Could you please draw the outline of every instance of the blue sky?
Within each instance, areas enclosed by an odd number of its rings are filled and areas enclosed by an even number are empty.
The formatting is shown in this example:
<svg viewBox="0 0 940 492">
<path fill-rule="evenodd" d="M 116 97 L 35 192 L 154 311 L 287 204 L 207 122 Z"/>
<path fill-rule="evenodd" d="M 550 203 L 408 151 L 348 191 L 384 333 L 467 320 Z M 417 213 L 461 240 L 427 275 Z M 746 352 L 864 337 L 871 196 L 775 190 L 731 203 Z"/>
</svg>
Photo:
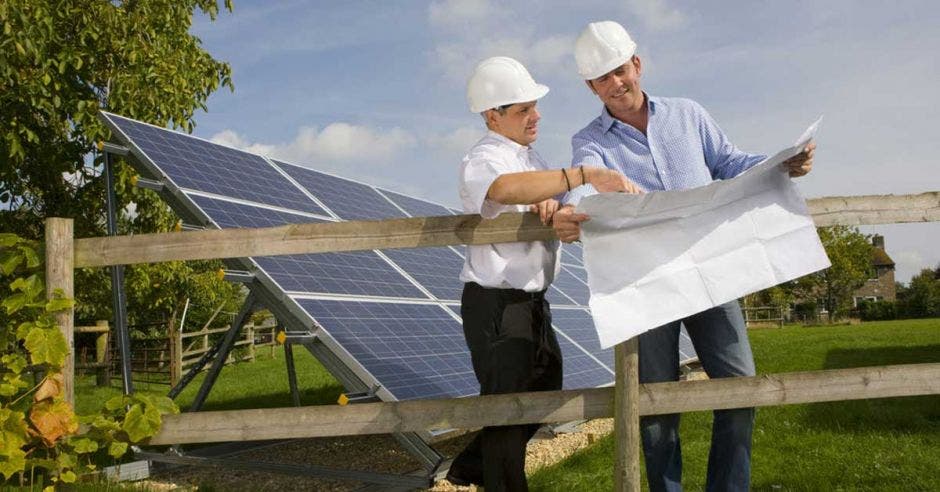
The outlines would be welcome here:
<svg viewBox="0 0 940 492">
<path fill-rule="evenodd" d="M 632 33 L 644 64 L 642 87 L 654 95 L 691 97 L 706 107 L 740 149 L 767 154 L 791 143 L 819 114 L 826 115 L 819 136 L 815 171 L 798 182 L 806 197 L 940 191 L 937 157 L 940 151 L 940 4 L 934 1 L 721 2 L 637 1 L 514 1 L 476 0 L 315 2 L 235 0 L 235 13 L 223 14 L 214 22 L 199 16 L 192 30 L 215 57 L 231 63 L 236 91 L 221 90 L 210 98 L 207 113 L 197 115 L 196 135 L 456 207 L 457 170 L 461 157 L 483 132 L 482 120 L 465 107 L 465 81 L 476 62 L 488 56 L 507 55 L 519 59 L 551 92 L 539 103 L 543 117 L 536 149 L 557 168 L 570 163 L 570 136 L 600 113 L 600 103 L 577 77 L 572 52 L 573 40 L 588 22 L 609 19 L 622 23 Z M 885 234 L 888 252 L 898 264 L 898 280 L 906 281 L 921 268 L 940 264 L 940 227 L 936 223 L 866 227 L 863 232 Z"/>
</svg>

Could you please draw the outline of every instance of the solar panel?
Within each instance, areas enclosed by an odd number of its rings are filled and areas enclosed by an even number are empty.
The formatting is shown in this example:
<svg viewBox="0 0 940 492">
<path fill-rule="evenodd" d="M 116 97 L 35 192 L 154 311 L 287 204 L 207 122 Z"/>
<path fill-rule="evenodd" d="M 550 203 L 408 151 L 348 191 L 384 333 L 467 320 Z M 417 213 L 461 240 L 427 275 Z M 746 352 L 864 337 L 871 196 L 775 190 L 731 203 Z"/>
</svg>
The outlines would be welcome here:
<svg viewBox="0 0 940 492">
<path fill-rule="evenodd" d="M 325 211 L 292 184 L 263 158 L 247 152 L 216 144 L 191 136 L 153 126 L 108 113 L 107 118 L 113 119 L 113 127 L 125 136 L 128 144 L 136 146 L 139 151 L 137 155 L 143 162 L 151 164 L 180 188 L 205 192 L 306 212 L 311 212 L 326 215 Z"/>
<path fill-rule="evenodd" d="M 332 341 L 328 348 L 368 387 L 379 388 L 377 394 L 391 400 L 477 395 L 478 390 L 460 325 L 458 304 L 463 287 L 458 278 L 466 252 L 465 246 L 448 247 L 279 256 L 249 259 L 258 280 L 251 288 L 261 288 L 287 306 L 278 313 L 290 319 L 279 320 L 291 331 L 313 330 Z M 200 218 L 216 228 L 261 227 L 335 220 L 372 220 L 395 217 L 460 214 L 460 211 L 391 191 L 211 143 L 206 141 L 104 112 L 104 120 L 114 131 L 115 137 L 131 149 L 131 163 L 142 173 L 163 180 L 163 194 L 181 215 Z M 587 308 L 588 294 L 580 244 L 567 244 L 562 246 L 562 271 L 546 295 L 553 306 L 554 324 L 564 356 L 564 388 L 596 387 L 613 381 L 612 350 L 601 350 Z M 695 353 L 683 332 L 682 358 Z"/>
<path fill-rule="evenodd" d="M 459 274 L 462 268 L 464 260 L 454 251 L 446 247 L 436 248 L 382 250 L 382 252 L 431 293 L 435 297 L 442 300 L 460 301 L 463 285 L 459 278 Z"/>
<path fill-rule="evenodd" d="M 389 191 L 380 189 L 379 192 L 388 198 L 402 209 L 409 215 L 414 217 L 431 216 L 444 216 L 454 214 L 449 210 L 443 206 L 417 199 Z"/>
<path fill-rule="evenodd" d="M 425 295 L 411 282 L 375 253 L 370 251 L 292 255 L 254 258 L 254 262 L 267 273 L 283 290 L 316 293 L 332 293 L 381 297 L 385 296 L 427 299 Z M 289 213 L 192 194 L 187 194 L 220 228 L 243 227 L 268 227 L 294 223 L 306 223 L 323 221 L 307 216 Z"/>
<path fill-rule="evenodd" d="M 479 385 L 475 377 L 465 343 L 461 324 L 445 309 L 437 305 L 298 299 L 299 305 L 367 371 L 396 399 L 459 397 L 478 394 Z"/>
<path fill-rule="evenodd" d="M 374 220 L 405 217 L 406 215 L 370 186 L 280 161 L 274 159 L 273 162 L 289 175 L 339 217 L 346 220 Z"/>
<path fill-rule="evenodd" d="M 589 302 L 589 291 L 585 282 L 580 280 L 567 269 L 569 268 L 563 266 L 551 285 L 559 290 L 571 299 L 578 305 L 587 306 Z"/>
</svg>

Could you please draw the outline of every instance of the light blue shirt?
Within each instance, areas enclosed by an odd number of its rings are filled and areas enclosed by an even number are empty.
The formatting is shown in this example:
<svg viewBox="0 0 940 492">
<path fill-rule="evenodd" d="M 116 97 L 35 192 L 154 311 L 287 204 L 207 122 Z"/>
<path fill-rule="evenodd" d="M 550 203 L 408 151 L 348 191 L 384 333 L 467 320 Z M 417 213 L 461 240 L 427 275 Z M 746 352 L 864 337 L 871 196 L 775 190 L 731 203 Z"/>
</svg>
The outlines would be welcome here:
<svg viewBox="0 0 940 492">
<path fill-rule="evenodd" d="M 648 97 L 649 116 L 646 135 L 635 128 L 612 117 L 605 107 L 601 115 L 572 137 L 573 158 L 571 166 L 589 165 L 604 166 L 621 172 L 645 191 L 686 189 L 705 185 L 717 179 L 728 179 L 734 177 L 763 160 L 766 156 L 745 153 L 735 147 L 704 108 L 691 99 Z M 571 191 L 565 198 L 566 203 L 577 204 L 583 196 L 597 193 L 590 184 Z"/>
</svg>

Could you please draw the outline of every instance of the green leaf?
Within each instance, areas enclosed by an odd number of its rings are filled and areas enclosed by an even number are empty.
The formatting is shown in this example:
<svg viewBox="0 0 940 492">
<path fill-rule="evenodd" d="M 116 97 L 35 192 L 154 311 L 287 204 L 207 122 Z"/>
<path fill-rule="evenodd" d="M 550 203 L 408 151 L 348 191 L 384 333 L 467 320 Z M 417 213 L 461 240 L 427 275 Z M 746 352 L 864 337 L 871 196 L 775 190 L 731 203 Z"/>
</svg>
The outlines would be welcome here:
<svg viewBox="0 0 940 492">
<path fill-rule="evenodd" d="M 138 442 L 155 434 L 159 429 L 161 423 L 160 414 L 152 407 L 145 407 L 140 404 L 136 404 L 131 407 L 126 416 L 122 428 L 127 434 L 131 442 Z"/>
<path fill-rule="evenodd" d="M 60 367 L 64 364 L 65 359 L 69 352 L 67 343 L 62 333 L 54 329 L 33 328 L 26 337 L 25 342 L 25 347 L 30 353 L 30 358 L 33 364 L 50 364 L 56 367 Z"/>
<path fill-rule="evenodd" d="M 48 312 L 54 312 L 66 310 L 70 309 L 74 307 L 74 300 L 65 298 L 56 298 L 48 301 L 45 305 L 45 310 Z"/>
<path fill-rule="evenodd" d="M 2 437 L 0 449 L 4 446 L 10 446 L 14 448 L 18 448 L 24 445 L 28 440 L 28 431 L 24 419 L 24 415 L 18 412 L 15 412 L 5 408 L 0 408 L 0 437 Z"/>
<path fill-rule="evenodd" d="M 110 444 L 108 451 L 109 455 L 115 458 L 119 458 L 123 456 L 126 452 L 128 448 L 128 443 L 124 442 L 116 441 Z"/>
<path fill-rule="evenodd" d="M 77 478 L 76 474 L 73 471 L 69 470 L 60 474 L 59 478 L 62 482 L 69 483 L 74 483 Z"/>
<path fill-rule="evenodd" d="M 154 396 L 152 399 L 153 404 L 159 413 L 164 414 L 179 414 L 180 412 L 179 408 L 173 400 L 165 396 Z"/>
<path fill-rule="evenodd" d="M 76 453 L 81 454 L 89 453 L 97 451 L 99 446 L 97 442 L 91 439 L 87 438 L 76 438 L 69 441 L 69 442 L 73 448 Z"/>
<path fill-rule="evenodd" d="M 27 268 L 35 268 L 39 266 L 41 262 L 40 258 L 36 250 L 30 246 L 21 244 L 18 248 L 20 252 L 22 252 L 27 262 Z"/>
<path fill-rule="evenodd" d="M 119 409 L 125 406 L 125 396 L 117 396 L 108 400 L 105 404 L 105 409 L 109 411 L 114 411 Z"/>
<path fill-rule="evenodd" d="M 28 304 L 29 300 L 25 294 L 21 293 L 17 293 L 8 297 L 2 301 L 2 305 L 8 314 L 14 314 Z"/>
<path fill-rule="evenodd" d="M 7 248 L 15 245 L 25 240 L 15 234 L 9 233 L 0 233 L 0 247 Z"/>
<path fill-rule="evenodd" d="M 120 430 L 121 428 L 120 424 L 114 420 L 100 415 L 95 416 L 91 424 L 93 428 L 104 433 L 108 433 Z"/>
<path fill-rule="evenodd" d="M 18 448 L 12 448 L 6 443 L 0 447 L 0 472 L 3 476 L 4 480 L 8 480 L 16 474 L 25 469 L 25 460 L 26 456 L 25 452 Z"/>
<path fill-rule="evenodd" d="M 7 354 L 0 357 L 0 362 L 9 370 L 15 373 L 20 373 L 28 364 L 26 358 L 19 354 L 14 353 L 12 354 Z"/>
<path fill-rule="evenodd" d="M 23 257 L 22 253 L 17 250 L 8 250 L 3 252 L 2 256 L 0 256 L 0 271 L 2 271 L 3 275 L 8 275 L 12 274 L 22 261 Z"/>
</svg>

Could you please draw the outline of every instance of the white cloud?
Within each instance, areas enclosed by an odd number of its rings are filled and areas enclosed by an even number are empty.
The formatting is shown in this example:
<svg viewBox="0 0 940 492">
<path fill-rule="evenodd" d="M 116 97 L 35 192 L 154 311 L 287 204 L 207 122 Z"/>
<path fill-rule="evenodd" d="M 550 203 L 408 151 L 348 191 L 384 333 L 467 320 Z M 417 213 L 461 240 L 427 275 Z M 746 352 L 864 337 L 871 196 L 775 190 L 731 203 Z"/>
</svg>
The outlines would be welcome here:
<svg viewBox="0 0 940 492">
<path fill-rule="evenodd" d="M 416 139 L 411 133 L 399 128 L 383 131 L 363 126 L 339 122 L 330 124 L 321 130 L 317 127 L 301 127 L 293 140 L 282 144 L 252 143 L 228 128 L 210 137 L 212 142 L 298 163 L 309 163 L 326 161 L 333 164 L 343 162 L 371 162 L 388 161 L 397 154 L 415 145 Z"/>
<path fill-rule="evenodd" d="M 523 34 L 515 37 L 462 38 L 455 41 L 438 44 L 434 52 L 436 59 L 433 63 L 442 69 L 446 77 L 453 81 L 464 82 L 469 76 L 476 63 L 485 58 L 493 56 L 508 56 L 518 60 L 531 72 L 536 81 L 544 80 L 550 72 L 556 72 L 567 69 L 569 61 L 573 66 L 573 51 L 574 36 L 553 35 L 539 39 L 532 34 Z"/>
<path fill-rule="evenodd" d="M 679 28 L 687 24 L 688 20 L 687 16 L 677 8 L 668 6 L 666 0 L 631 0 L 625 4 L 627 12 L 638 17 L 645 26 L 653 30 L 666 30 Z"/>
<path fill-rule="evenodd" d="M 457 155 L 462 156 L 484 135 L 485 131 L 482 120 L 479 126 L 466 126 L 460 127 L 447 134 L 430 136 L 425 138 L 428 146 L 434 148 L 447 155 Z"/>
<path fill-rule="evenodd" d="M 239 149 L 258 154 L 267 155 L 271 155 L 276 146 L 264 144 L 248 142 L 234 131 L 230 129 L 226 129 L 214 135 L 210 139 L 211 142 Z"/>
<path fill-rule="evenodd" d="M 432 2 L 428 8 L 428 18 L 432 27 L 443 29 L 457 27 L 462 27 L 467 24 L 487 19 L 494 14 L 494 9 L 488 0 L 442 0 Z"/>
</svg>

